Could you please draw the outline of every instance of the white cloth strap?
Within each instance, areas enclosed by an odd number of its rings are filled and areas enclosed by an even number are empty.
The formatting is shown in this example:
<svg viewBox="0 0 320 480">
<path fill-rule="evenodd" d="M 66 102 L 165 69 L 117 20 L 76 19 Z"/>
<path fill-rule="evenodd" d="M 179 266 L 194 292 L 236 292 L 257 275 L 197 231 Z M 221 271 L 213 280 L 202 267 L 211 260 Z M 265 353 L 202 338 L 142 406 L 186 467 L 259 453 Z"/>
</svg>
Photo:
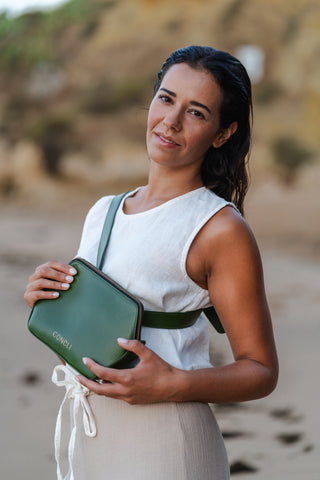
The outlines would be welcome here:
<svg viewBox="0 0 320 480">
<path fill-rule="evenodd" d="M 60 407 L 56 423 L 55 438 L 55 456 L 57 464 L 57 480 L 74 480 L 73 464 L 73 460 L 77 428 L 77 416 L 81 405 L 83 412 L 83 423 L 85 434 L 89 437 L 96 437 L 96 423 L 92 411 L 88 402 L 87 397 L 90 393 L 90 390 L 80 384 L 76 377 L 77 373 L 67 365 L 59 365 L 54 368 L 52 376 L 52 382 L 59 387 L 64 386 L 66 387 L 66 393 Z M 69 471 L 64 477 L 61 472 L 60 461 L 61 439 L 62 412 L 65 404 L 68 399 L 74 399 L 73 408 L 73 426 L 69 440 L 68 451 L 68 455 Z M 61 372 L 64 374 L 64 380 L 58 380 L 58 373 Z"/>
</svg>

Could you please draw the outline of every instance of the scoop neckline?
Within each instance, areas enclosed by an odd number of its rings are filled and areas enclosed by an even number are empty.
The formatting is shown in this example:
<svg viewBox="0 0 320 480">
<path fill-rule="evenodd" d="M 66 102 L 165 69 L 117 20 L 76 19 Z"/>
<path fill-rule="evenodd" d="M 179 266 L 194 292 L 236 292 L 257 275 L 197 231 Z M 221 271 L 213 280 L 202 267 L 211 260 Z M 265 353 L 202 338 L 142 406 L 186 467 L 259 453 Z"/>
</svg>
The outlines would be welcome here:
<svg viewBox="0 0 320 480">
<path fill-rule="evenodd" d="M 141 190 L 142 186 L 139 186 L 134 190 L 125 195 L 123 199 L 122 200 L 121 205 L 119 209 L 119 212 L 125 217 L 130 217 L 143 216 L 151 214 L 156 211 L 158 211 L 164 208 L 169 204 L 172 204 L 177 202 L 182 198 L 204 189 L 208 188 L 204 186 L 203 186 L 189 191 L 185 193 L 172 198 L 164 202 L 157 206 L 156 206 L 144 211 L 130 214 L 125 213 L 123 210 L 124 203 L 126 199 L 135 194 L 140 190 Z"/>
</svg>

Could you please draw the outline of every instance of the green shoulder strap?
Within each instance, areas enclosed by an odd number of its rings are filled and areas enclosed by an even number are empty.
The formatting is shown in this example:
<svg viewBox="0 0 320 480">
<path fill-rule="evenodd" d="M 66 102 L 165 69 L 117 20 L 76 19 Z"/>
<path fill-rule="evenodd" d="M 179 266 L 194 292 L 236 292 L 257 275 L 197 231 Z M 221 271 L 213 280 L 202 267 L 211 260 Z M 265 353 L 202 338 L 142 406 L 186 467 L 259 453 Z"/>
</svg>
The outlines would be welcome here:
<svg viewBox="0 0 320 480">
<path fill-rule="evenodd" d="M 106 251 L 109 241 L 116 213 L 120 205 L 122 200 L 128 191 L 124 193 L 116 196 L 112 200 L 107 213 L 102 231 L 99 245 L 98 249 L 97 262 L 97 268 L 101 271 Z"/>
<path fill-rule="evenodd" d="M 201 309 L 199 310 L 184 312 L 167 312 L 145 311 L 143 315 L 142 324 L 149 327 L 156 328 L 172 329 L 185 328 L 191 326 L 195 323 L 202 311 Z M 126 193 L 115 196 L 112 200 L 106 216 L 99 244 L 97 259 L 97 267 L 101 269 L 110 237 L 111 231 L 113 226 L 116 213 Z M 218 333 L 226 333 L 213 306 L 203 310 L 203 312 Z"/>
</svg>

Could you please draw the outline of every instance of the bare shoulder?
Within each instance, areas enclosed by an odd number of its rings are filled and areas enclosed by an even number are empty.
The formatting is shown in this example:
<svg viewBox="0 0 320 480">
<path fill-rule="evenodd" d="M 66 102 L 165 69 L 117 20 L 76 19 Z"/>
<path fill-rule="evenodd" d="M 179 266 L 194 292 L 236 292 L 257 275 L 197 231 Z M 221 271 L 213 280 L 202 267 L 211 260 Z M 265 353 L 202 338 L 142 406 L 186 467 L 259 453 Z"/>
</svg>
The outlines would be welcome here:
<svg viewBox="0 0 320 480">
<path fill-rule="evenodd" d="M 201 242 L 203 248 L 213 248 L 211 247 L 219 248 L 220 246 L 225 248 L 233 245 L 234 248 L 241 245 L 244 247 L 245 245 L 252 246 L 256 245 L 255 239 L 251 229 L 247 222 L 233 206 L 226 206 L 219 211 L 210 219 L 199 233 L 199 242 Z"/>
<path fill-rule="evenodd" d="M 260 256 L 256 241 L 251 229 L 247 222 L 239 213 L 236 209 L 231 206 L 226 206 L 219 211 L 205 224 L 196 237 L 190 249 L 187 261 L 187 270 L 189 275 L 201 286 L 207 288 L 208 277 L 221 268 L 225 268 L 231 263 L 236 264 L 242 263 L 241 261 L 259 266 L 260 262 Z"/>
</svg>

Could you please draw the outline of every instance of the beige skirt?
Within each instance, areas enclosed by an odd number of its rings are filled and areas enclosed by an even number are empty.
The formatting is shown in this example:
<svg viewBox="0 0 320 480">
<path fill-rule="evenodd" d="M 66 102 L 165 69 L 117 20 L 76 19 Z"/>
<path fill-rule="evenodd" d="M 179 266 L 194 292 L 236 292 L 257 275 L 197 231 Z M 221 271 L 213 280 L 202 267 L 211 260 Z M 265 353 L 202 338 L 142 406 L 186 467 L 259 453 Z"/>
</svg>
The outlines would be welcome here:
<svg viewBox="0 0 320 480">
<path fill-rule="evenodd" d="M 85 434 L 81 412 L 76 416 L 77 428 L 73 459 L 73 470 L 74 480 L 224 480 L 229 479 L 229 468 L 223 440 L 213 413 L 207 404 L 195 402 L 165 403 L 142 405 L 130 405 L 125 402 L 91 394 L 88 399 L 97 427 L 96 436 L 91 438 Z M 70 475 L 65 478 L 71 479 Z"/>
</svg>

